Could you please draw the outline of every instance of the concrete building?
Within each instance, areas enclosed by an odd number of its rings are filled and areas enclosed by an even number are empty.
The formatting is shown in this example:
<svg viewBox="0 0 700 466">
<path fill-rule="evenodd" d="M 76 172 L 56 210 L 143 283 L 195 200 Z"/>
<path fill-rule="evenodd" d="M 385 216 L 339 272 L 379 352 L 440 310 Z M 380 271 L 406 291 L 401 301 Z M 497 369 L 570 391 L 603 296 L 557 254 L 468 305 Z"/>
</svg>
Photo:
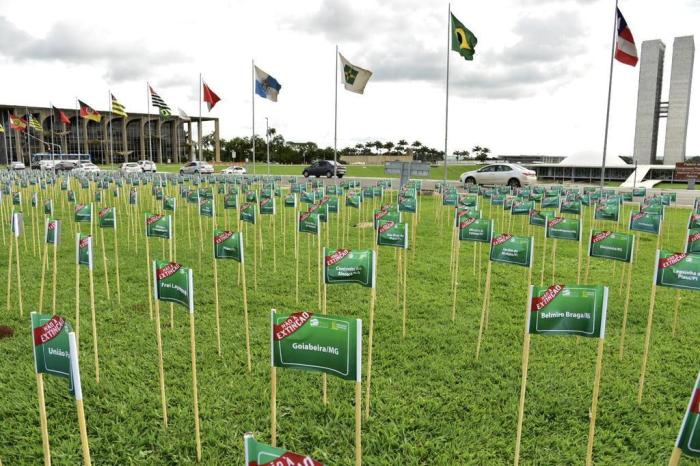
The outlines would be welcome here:
<svg viewBox="0 0 700 466">
<path fill-rule="evenodd" d="M 52 147 L 56 153 L 89 154 L 93 162 L 98 164 L 119 163 L 144 159 L 152 160 L 158 163 L 182 163 L 196 157 L 193 125 L 204 124 L 207 133 L 206 123 L 213 122 L 215 162 L 220 160 L 219 119 L 211 117 L 191 117 L 189 121 L 174 115 L 163 119 L 157 114 L 128 113 L 127 119 L 114 115 L 110 118 L 109 111 L 97 110 L 102 116 L 100 123 L 80 118 L 76 109 L 61 109 L 71 121 L 71 125 L 64 125 L 52 116 L 52 109 L 45 107 L 31 107 L 15 105 L 0 105 L 0 120 L 5 128 L 5 134 L 0 135 L 0 164 L 6 164 L 10 160 L 21 160 L 28 165 L 31 161 L 31 154 L 51 152 Z M 29 112 L 41 124 L 43 131 L 29 129 L 29 138 L 26 133 L 10 129 L 9 113 L 24 119 Z"/>
<path fill-rule="evenodd" d="M 633 158 L 639 165 L 651 165 L 657 163 L 659 118 L 667 118 L 666 132 L 664 145 L 663 164 L 670 165 L 685 161 L 686 142 L 695 48 L 693 35 L 674 38 L 669 95 L 669 102 L 661 102 L 665 46 L 661 40 L 643 41 L 641 51 L 636 121 Z"/>
<path fill-rule="evenodd" d="M 675 37 L 674 41 L 670 80 L 670 86 L 664 155 L 664 164 L 673 164 L 686 161 L 686 143 L 693 69 L 695 48 L 693 36 Z"/>
</svg>

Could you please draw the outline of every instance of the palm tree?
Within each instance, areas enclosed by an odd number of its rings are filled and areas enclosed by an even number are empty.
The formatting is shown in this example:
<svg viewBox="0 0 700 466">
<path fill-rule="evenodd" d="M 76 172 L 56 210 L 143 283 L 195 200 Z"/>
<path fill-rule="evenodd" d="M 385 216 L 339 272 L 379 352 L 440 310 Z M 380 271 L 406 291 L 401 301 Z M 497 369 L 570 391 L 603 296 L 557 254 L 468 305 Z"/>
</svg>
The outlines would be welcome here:
<svg viewBox="0 0 700 466">
<path fill-rule="evenodd" d="M 389 141 L 384 144 L 384 148 L 387 149 L 387 153 L 391 153 L 392 149 L 396 146 L 395 145 L 393 142 Z"/>
</svg>

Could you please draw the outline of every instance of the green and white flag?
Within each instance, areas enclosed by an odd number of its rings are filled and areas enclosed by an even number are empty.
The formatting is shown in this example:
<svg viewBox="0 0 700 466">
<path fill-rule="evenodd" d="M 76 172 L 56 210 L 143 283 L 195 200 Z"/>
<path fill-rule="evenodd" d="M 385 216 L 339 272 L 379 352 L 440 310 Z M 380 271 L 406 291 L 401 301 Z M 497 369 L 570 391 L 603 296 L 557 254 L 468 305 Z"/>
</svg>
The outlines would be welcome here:
<svg viewBox="0 0 700 466">
<path fill-rule="evenodd" d="M 296 208 L 297 206 L 297 197 L 296 193 L 290 193 L 284 197 L 284 205 L 285 207 Z"/>
<path fill-rule="evenodd" d="M 377 229 L 379 225 L 380 221 L 392 221 L 395 223 L 401 223 L 402 219 L 401 212 L 397 209 L 385 209 L 384 207 L 374 211 L 374 228 Z"/>
<path fill-rule="evenodd" d="M 58 245 L 60 242 L 60 228 L 61 224 L 60 220 L 54 219 L 46 218 L 45 225 L 45 243 L 48 244 Z"/>
<path fill-rule="evenodd" d="M 657 285 L 681 289 L 700 290 L 700 255 L 683 253 L 674 253 L 664 250 L 657 250 L 656 259 L 656 266 L 654 276 L 654 280 Z"/>
<path fill-rule="evenodd" d="M 257 219 L 256 210 L 256 202 L 247 202 L 241 205 L 239 216 L 240 214 L 240 220 L 248 223 L 255 224 Z"/>
<path fill-rule="evenodd" d="M 362 201 L 362 195 L 360 192 L 354 191 L 353 192 L 349 192 L 346 197 L 346 201 L 345 205 L 348 207 L 351 207 L 359 209 L 361 207 Z"/>
<path fill-rule="evenodd" d="M 535 208 L 535 201 L 523 201 L 515 200 L 511 205 L 511 215 L 529 215 L 530 211 Z"/>
<path fill-rule="evenodd" d="M 580 215 L 582 208 L 582 200 L 562 200 L 560 207 L 560 214 L 566 213 Z"/>
<path fill-rule="evenodd" d="M 681 426 L 680 430 L 675 443 L 675 447 L 681 449 L 684 454 L 691 457 L 700 458 L 700 372 L 696 379 L 684 417 Z"/>
<path fill-rule="evenodd" d="M 90 235 L 86 235 L 82 233 L 76 233 L 76 264 L 81 265 L 87 266 L 91 271 L 93 268 L 93 261 L 92 238 Z"/>
<path fill-rule="evenodd" d="M 155 299 L 177 303 L 189 309 L 190 314 L 194 312 L 194 302 L 193 279 L 192 269 L 186 268 L 180 264 L 173 262 L 163 262 L 155 260 L 152 262 L 154 286 L 153 290 Z"/>
<path fill-rule="evenodd" d="M 530 292 L 528 319 L 528 329 L 530 334 L 555 335 L 572 335 L 595 338 L 604 338 L 608 297 L 608 288 L 601 285 L 571 285 L 557 284 L 548 287 L 544 286 L 530 286 Z"/>
<path fill-rule="evenodd" d="M 202 197 L 199 202 L 199 215 L 207 217 L 213 217 L 215 214 L 215 209 L 213 199 L 206 197 Z"/>
<path fill-rule="evenodd" d="M 74 396 L 77 401 L 82 399 L 77 347 L 73 330 L 69 322 L 59 315 L 41 314 L 32 311 L 31 316 L 34 361 L 36 374 L 43 373 L 68 379 L 69 387 L 69 393 Z"/>
<path fill-rule="evenodd" d="M 536 226 L 546 226 L 548 221 L 557 216 L 556 215 L 555 212 L 550 210 L 551 211 L 537 210 L 534 209 L 530 211 L 529 218 L 529 224 Z"/>
<path fill-rule="evenodd" d="M 594 216 L 596 220 L 607 220 L 617 222 L 619 219 L 619 203 L 615 202 L 616 203 L 611 203 L 601 204 L 595 207 L 595 216 Z"/>
<path fill-rule="evenodd" d="M 355 283 L 366 287 L 375 288 L 376 284 L 376 257 L 373 250 L 332 249 L 324 247 L 324 282 L 327 284 L 348 284 Z"/>
<path fill-rule="evenodd" d="M 135 190 L 137 189 L 132 188 L 129 193 L 129 204 L 132 205 L 137 205 L 138 203 L 138 191 Z"/>
<path fill-rule="evenodd" d="M 245 433 L 244 438 L 245 466 L 323 466 L 323 464 L 307 456 L 288 451 L 282 448 L 275 447 L 259 442 L 254 438 L 252 433 Z"/>
<path fill-rule="evenodd" d="M 532 267 L 534 244 L 534 237 L 527 237 L 515 236 L 505 233 L 495 236 L 491 241 L 490 255 L 489 257 L 491 261 L 505 263 L 527 267 Z"/>
<path fill-rule="evenodd" d="M 661 228 L 662 217 L 659 213 L 643 212 L 630 212 L 629 230 L 634 231 L 640 231 L 659 235 Z"/>
<path fill-rule="evenodd" d="M 451 50 L 458 52 L 465 60 L 473 60 L 473 56 L 475 52 L 475 47 L 477 43 L 477 39 L 470 30 L 465 27 L 452 13 L 450 13 L 451 21 Z"/>
<path fill-rule="evenodd" d="M 545 197 L 541 200 L 541 205 L 539 206 L 543 209 L 547 208 L 558 209 L 560 208 L 560 198 L 558 197 Z"/>
<path fill-rule="evenodd" d="M 377 232 L 377 245 L 384 246 L 390 246 L 408 249 L 408 223 L 397 223 L 391 220 L 386 221 L 380 221 L 380 222 Z"/>
<path fill-rule="evenodd" d="M 232 259 L 244 264 L 244 252 L 243 233 L 239 232 L 235 233 L 231 231 L 214 230 L 213 243 L 214 259 Z"/>
<path fill-rule="evenodd" d="M 21 205 L 22 199 L 22 193 L 18 191 L 12 193 L 12 204 L 15 205 Z"/>
<path fill-rule="evenodd" d="M 301 233 L 310 233 L 316 235 L 320 235 L 321 224 L 318 213 L 313 212 L 300 213 L 297 222 L 297 231 Z"/>
<path fill-rule="evenodd" d="M 462 218 L 458 226 L 459 230 L 459 241 L 473 241 L 490 243 L 492 239 L 494 222 L 492 219 L 483 219 L 472 217 Z"/>
<path fill-rule="evenodd" d="M 237 209 L 238 207 L 238 194 L 229 192 L 228 194 L 224 195 L 224 209 Z"/>
<path fill-rule="evenodd" d="M 91 223 L 92 217 L 92 204 L 79 204 L 75 206 L 75 222 L 82 223 Z"/>
<path fill-rule="evenodd" d="M 268 197 L 266 198 L 262 198 L 259 203 L 260 205 L 260 215 L 275 215 L 276 210 L 275 207 L 275 197 Z"/>
<path fill-rule="evenodd" d="M 569 240 L 580 241 L 582 233 L 582 222 L 578 219 L 559 217 L 555 217 L 547 221 L 545 229 L 545 234 L 547 238 L 551 238 Z"/>
<path fill-rule="evenodd" d="M 617 233 L 606 230 L 597 230 L 593 229 L 589 239 L 589 246 L 588 250 L 591 257 L 597 257 L 622 261 L 631 263 L 633 259 L 635 236 L 631 234 Z"/>
<path fill-rule="evenodd" d="M 99 222 L 99 226 L 102 228 L 107 228 L 116 229 L 116 219 L 117 217 L 116 208 L 112 207 L 107 207 L 102 209 L 98 212 Z"/>
<path fill-rule="evenodd" d="M 415 197 L 400 196 L 398 198 L 398 207 L 400 212 L 404 212 L 415 213 L 417 210 L 417 201 Z M 347 206 L 347 200 L 346 203 Z"/>
<path fill-rule="evenodd" d="M 700 228 L 694 228 L 687 231 L 685 246 L 685 252 L 688 253 L 700 254 Z"/>
<path fill-rule="evenodd" d="M 277 314 L 273 308 L 271 312 L 271 343 L 272 363 L 274 367 L 288 368 L 327 373 L 345 380 L 361 382 L 362 342 L 362 324 L 360 319 L 327 315 L 321 315 L 308 312 L 298 312 L 290 314 Z"/>
<path fill-rule="evenodd" d="M 344 85 L 345 89 L 354 93 L 363 94 L 365 86 L 372 75 L 371 71 L 359 67 L 352 64 L 340 53 L 337 53 L 341 61 L 341 66 Z"/>
<path fill-rule="evenodd" d="M 147 237 L 156 237 L 166 239 L 170 239 L 172 236 L 172 217 L 169 215 L 145 213 L 145 232 Z"/>
<path fill-rule="evenodd" d="M 164 196 L 163 199 L 162 207 L 164 211 L 174 211 L 176 210 L 177 198 L 174 196 Z"/>
</svg>

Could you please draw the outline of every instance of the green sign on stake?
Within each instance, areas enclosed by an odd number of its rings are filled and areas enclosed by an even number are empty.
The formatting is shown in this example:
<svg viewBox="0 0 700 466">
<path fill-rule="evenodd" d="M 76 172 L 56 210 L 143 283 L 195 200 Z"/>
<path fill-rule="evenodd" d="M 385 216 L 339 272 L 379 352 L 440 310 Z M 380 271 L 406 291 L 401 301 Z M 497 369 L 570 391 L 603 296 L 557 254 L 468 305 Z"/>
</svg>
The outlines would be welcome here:
<svg viewBox="0 0 700 466">
<path fill-rule="evenodd" d="M 159 300 L 173 302 L 180 304 L 188 309 L 190 313 L 194 313 L 193 278 L 192 269 L 186 268 L 180 264 L 172 262 L 163 262 L 154 260 L 152 263 L 154 284 L 154 298 Z"/>
<path fill-rule="evenodd" d="M 545 229 L 545 234 L 547 238 L 570 240 L 579 241 L 581 238 L 581 230 L 582 222 L 578 219 L 555 217 L 547 221 Z"/>
<path fill-rule="evenodd" d="M 459 224 L 459 240 L 462 241 L 491 242 L 494 222 L 492 219 L 482 219 L 471 217 L 462 219 Z"/>
<path fill-rule="evenodd" d="M 377 230 L 377 244 L 383 246 L 390 246 L 408 249 L 408 223 L 397 223 L 391 220 L 387 221 L 380 221 L 380 224 Z"/>
<path fill-rule="evenodd" d="M 366 250 L 332 249 L 324 247 L 324 280 L 326 284 L 347 284 L 356 283 L 366 287 L 374 288 L 376 285 L 376 257 L 373 250 Z"/>
<path fill-rule="evenodd" d="M 688 456 L 698 458 L 700 457 L 700 372 L 697 377 L 692 391 L 687 409 L 682 422 L 680 430 L 675 443 L 675 447 L 679 449 Z"/>
<path fill-rule="evenodd" d="M 654 280 L 657 285 L 683 289 L 700 290 L 700 255 L 684 253 L 674 253 L 664 250 L 657 250 Z"/>
<path fill-rule="evenodd" d="M 618 233 L 605 230 L 592 230 L 589 240 L 589 255 L 592 257 L 597 257 L 622 261 L 625 262 L 632 262 L 634 249 L 635 236 L 630 234 Z"/>
<path fill-rule="evenodd" d="M 232 259 L 242 263 L 244 260 L 243 233 L 239 232 L 235 233 L 231 231 L 214 230 L 213 246 L 215 259 Z"/>
<path fill-rule="evenodd" d="M 528 318 L 528 329 L 530 334 L 557 335 L 573 335 L 596 338 L 604 338 L 608 295 L 608 288 L 601 285 L 571 285 L 557 284 L 548 287 L 544 286 L 530 286 L 530 294 Z"/>
<path fill-rule="evenodd" d="M 512 264 L 531 268 L 534 248 L 534 237 L 527 237 L 515 236 L 505 233 L 495 236 L 491 241 L 490 260 L 492 261 Z"/>
<path fill-rule="evenodd" d="M 74 394 L 73 380 L 71 366 L 71 355 L 69 341 L 69 334 L 73 331 L 70 323 L 58 315 L 40 314 L 32 311 L 31 318 L 35 367 L 36 373 L 44 373 L 68 379 L 69 383 L 69 393 Z"/>
<path fill-rule="evenodd" d="M 258 441 L 254 438 L 252 433 L 246 433 L 244 436 L 245 466 L 323 466 L 323 464 L 307 456 L 288 451 L 282 448 L 274 447 Z"/>
</svg>

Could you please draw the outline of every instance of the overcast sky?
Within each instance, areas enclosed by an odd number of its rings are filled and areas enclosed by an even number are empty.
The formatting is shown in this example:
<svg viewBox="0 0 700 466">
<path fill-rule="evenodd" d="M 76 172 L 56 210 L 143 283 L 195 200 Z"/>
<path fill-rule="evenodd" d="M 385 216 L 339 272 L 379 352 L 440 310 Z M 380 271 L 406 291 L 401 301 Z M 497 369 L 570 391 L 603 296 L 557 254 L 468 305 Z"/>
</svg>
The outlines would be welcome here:
<svg viewBox="0 0 700 466">
<path fill-rule="evenodd" d="M 256 97 L 256 130 L 264 127 L 265 115 L 286 139 L 332 145 L 335 44 L 349 61 L 374 72 L 363 96 L 339 90 L 338 146 L 342 147 L 370 140 L 416 140 L 441 149 L 444 143 L 447 2 L 429 0 L 347 0 L 131 1 L 30 1 L 0 0 L 0 62 L 3 72 L 0 102 L 13 104 L 73 106 L 75 95 L 99 110 L 107 109 L 110 89 L 130 111 L 145 113 L 147 80 L 173 109 L 179 106 L 194 116 L 198 111 L 198 72 L 223 99 L 210 114 L 220 118 L 222 138 L 251 133 L 251 59 L 283 85 L 277 104 Z M 489 146 L 495 154 L 598 154 L 602 150 L 614 0 L 473 0 L 452 2 L 453 13 L 478 37 L 478 43 L 472 63 L 451 53 L 449 152 L 478 145 Z M 639 51 L 643 40 L 660 39 L 667 45 L 663 98 L 667 99 L 673 37 L 695 34 L 700 26 L 700 0 L 665 0 L 661 2 L 620 0 L 620 7 L 632 31 Z M 615 61 L 609 147 L 611 155 L 632 153 L 639 65 L 635 69 Z M 696 76 L 691 105 L 687 154 L 700 156 L 700 92 Z M 663 122 L 661 126 L 659 155 L 663 151 Z"/>
</svg>

